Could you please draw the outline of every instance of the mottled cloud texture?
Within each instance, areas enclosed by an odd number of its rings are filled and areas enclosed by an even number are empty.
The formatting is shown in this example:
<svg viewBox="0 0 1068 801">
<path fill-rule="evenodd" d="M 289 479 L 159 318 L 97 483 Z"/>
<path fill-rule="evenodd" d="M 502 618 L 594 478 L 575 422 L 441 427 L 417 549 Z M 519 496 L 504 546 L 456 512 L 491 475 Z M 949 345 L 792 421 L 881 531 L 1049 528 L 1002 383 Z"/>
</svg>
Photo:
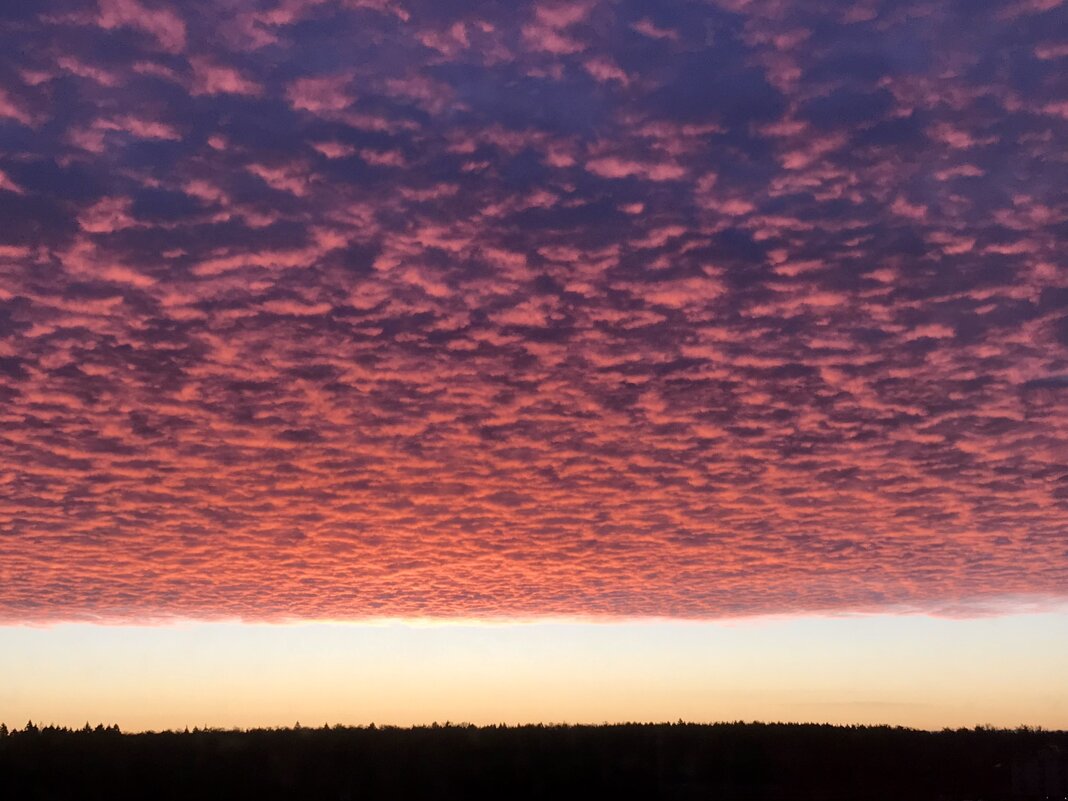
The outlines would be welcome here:
<svg viewBox="0 0 1068 801">
<path fill-rule="evenodd" d="M 0 619 L 8 621 L 195 616 L 354 618 L 367 616 L 658 615 L 690 617 L 875 608 L 953 610 L 1027 596 L 1053 600 L 1068 593 L 1068 6 L 1058 0 L 853 2 L 796 1 L 494 3 L 445 0 L 223 0 L 213 3 L 52 0 L 0 4 Z"/>
</svg>

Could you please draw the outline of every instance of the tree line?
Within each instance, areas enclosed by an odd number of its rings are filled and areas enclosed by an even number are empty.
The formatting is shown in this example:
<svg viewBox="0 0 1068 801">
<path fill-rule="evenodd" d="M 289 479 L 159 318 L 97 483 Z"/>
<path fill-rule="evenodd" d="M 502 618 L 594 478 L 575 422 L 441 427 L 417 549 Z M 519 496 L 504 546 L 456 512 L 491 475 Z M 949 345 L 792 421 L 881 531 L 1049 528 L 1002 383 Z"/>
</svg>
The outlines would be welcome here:
<svg viewBox="0 0 1068 801">
<path fill-rule="evenodd" d="M 224 730 L 206 729 L 123 734 L 117 725 L 87 725 L 76 729 L 30 723 L 19 729 L 0 725 L 0 799 L 338 799 L 494 799 L 575 798 L 720 799 L 724 801 L 964 801 L 1023 801 L 1068 796 L 1068 732 L 983 727 L 932 732 L 896 727 L 768 723 L 477 726 L 451 723 L 403 728 L 384 726 Z"/>
</svg>

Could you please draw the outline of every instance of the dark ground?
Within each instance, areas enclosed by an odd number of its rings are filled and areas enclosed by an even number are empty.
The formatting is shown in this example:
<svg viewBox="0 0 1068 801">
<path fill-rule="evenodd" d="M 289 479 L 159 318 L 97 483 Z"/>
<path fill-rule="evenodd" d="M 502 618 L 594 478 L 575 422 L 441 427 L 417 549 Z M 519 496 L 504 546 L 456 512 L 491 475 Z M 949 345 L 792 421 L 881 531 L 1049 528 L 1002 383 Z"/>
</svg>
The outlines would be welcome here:
<svg viewBox="0 0 1068 801">
<path fill-rule="evenodd" d="M 9 734 L 0 728 L 0 799 L 139 799 L 458 799 L 605 798 L 762 800 L 929 801 L 1065 799 L 1068 795 L 1068 732 L 979 729 L 928 732 L 897 728 L 782 724 L 679 724 L 648 725 L 482 727 L 451 725 L 412 728 L 336 728 L 124 734 L 115 727 L 78 730 L 30 727 Z"/>
</svg>

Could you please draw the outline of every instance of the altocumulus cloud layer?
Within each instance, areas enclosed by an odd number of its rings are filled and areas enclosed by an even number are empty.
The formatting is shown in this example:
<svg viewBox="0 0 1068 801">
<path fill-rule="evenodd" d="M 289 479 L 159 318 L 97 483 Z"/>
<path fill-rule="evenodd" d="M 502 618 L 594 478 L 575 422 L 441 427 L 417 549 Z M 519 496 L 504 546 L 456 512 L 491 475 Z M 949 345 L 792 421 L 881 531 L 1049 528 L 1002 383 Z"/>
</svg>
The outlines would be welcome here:
<svg viewBox="0 0 1068 801">
<path fill-rule="evenodd" d="M 210 4 L 75 0 L 0 4 L 0 619 L 566 615 L 715 615 L 885 607 L 950 611 L 1011 596 L 1062 597 L 1068 584 L 1068 198 L 1068 7 L 1058 0 L 907 2 L 754 1 L 511 3 L 445 0 L 223 0 Z"/>
</svg>

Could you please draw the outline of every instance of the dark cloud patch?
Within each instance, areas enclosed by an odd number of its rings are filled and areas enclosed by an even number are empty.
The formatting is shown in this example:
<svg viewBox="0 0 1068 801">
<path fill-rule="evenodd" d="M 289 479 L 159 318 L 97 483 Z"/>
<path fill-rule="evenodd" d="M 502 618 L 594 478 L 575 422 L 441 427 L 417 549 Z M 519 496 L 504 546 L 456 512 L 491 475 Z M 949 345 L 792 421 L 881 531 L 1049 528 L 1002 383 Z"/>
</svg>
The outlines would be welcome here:
<svg viewBox="0 0 1068 801">
<path fill-rule="evenodd" d="M 892 109 L 895 101 L 889 90 L 863 91 L 839 89 L 811 100 L 801 106 L 800 116 L 812 123 L 815 127 L 824 129 L 868 127 L 882 120 Z"/>
<path fill-rule="evenodd" d="M 37 196 L 27 198 L 11 192 L 0 192 L 0 216 L 5 222 L 0 228 L 0 244 L 18 247 L 32 246 L 43 240 L 47 240 L 60 244 L 71 236 L 74 230 L 74 222 L 68 212 L 56 202 L 46 197 Z"/>
<path fill-rule="evenodd" d="M 182 192 L 157 189 L 143 189 L 133 194 L 131 208 L 132 215 L 138 220 L 153 223 L 164 223 L 185 220 L 198 214 L 201 210 L 201 204 L 194 198 Z"/>
<path fill-rule="evenodd" d="M 24 360 L 17 357 L 0 357 L 0 373 L 12 379 L 19 380 L 23 380 L 28 377 L 28 373 L 24 366 Z"/>
<path fill-rule="evenodd" d="M 649 101 L 654 112 L 682 121 L 714 120 L 732 128 L 769 122 L 783 112 L 784 98 L 769 84 L 762 70 L 746 66 L 745 55 L 729 45 L 718 45 L 707 49 L 680 54 L 671 59 L 670 71 L 661 78 L 662 86 L 652 93 Z"/>
<path fill-rule="evenodd" d="M 5 171 L 26 192 L 33 193 L 34 197 L 22 200 L 26 203 L 44 204 L 46 198 L 67 203 L 83 203 L 99 198 L 106 190 L 106 179 L 102 176 L 101 171 L 85 165 L 76 163 L 64 164 L 47 154 L 31 153 L 22 158 L 11 158 L 4 167 Z M 45 216 L 40 209 L 37 213 Z"/>
<path fill-rule="evenodd" d="M 512 68 L 505 67 L 486 70 L 473 65 L 442 65 L 429 72 L 442 80 L 456 93 L 457 102 L 471 110 L 478 121 L 493 121 L 518 130 L 531 126 L 552 130 L 561 134 L 594 135 L 597 131 L 613 127 L 611 106 L 590 77 L 582 73 L 561 82 L 547 77 L 526 75 Z"/>
</svg>

